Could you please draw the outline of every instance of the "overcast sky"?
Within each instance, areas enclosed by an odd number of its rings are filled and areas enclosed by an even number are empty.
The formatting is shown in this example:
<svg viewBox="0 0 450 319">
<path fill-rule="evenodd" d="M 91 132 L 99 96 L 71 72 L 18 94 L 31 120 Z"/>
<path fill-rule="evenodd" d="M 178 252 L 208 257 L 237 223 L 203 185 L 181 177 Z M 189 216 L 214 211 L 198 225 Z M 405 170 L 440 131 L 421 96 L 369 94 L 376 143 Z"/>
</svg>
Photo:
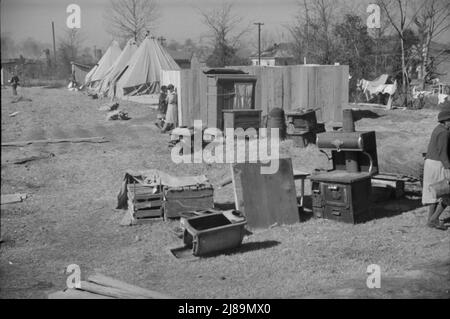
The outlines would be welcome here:
<svg viewBox="0 0 450 319">
<path fill-rule="evenodd" d="M 52 43 L 51 21 L 55 22 L 57 37 L 64 32 L 67 17 L 66 8 L 71 3 L 78 4 L 81 8 L 81 26 L 85 39 L 85 45 L 103 47 L 108 45 L 112 38 L 105 30 L 103 15 L 109 0 L 1 0 L 1 31 L 12 36 L 18 41 L 30 36 L 42 42 Z M 157 29 L 152 32 L 158 36 L 162 35 L 169 40 L 183 41 L 189 37 L 196 41 L 207 31 L 199 19 L 197 8 L 210 9 L 221 2 L 221 0 L 159 0 L 161 15 Z M 283 35 L 287 38 L 287 33 L 283 25 L 289 22 L 293 18 L 296 7 L 296 0 L 240 0 L 235 2 L 235 10 L 249 21 L 263 21 L 266 29 L 278 37 Z"/>
<path fill-rule="evenodd" d="M 18 42 L 28 37 L 32 37 L 39 41 L 50 44 L 52 40 L 51 27 L 51 21 L 55 21 L 56 37 L 61 36 L 66 28 L 67 6 L 72 3 L 78 4 L 81 8 L 81 25 L 85 40 L 84 45 L 105 48 L 112 39 L 105 29 L 103 14 L 109 0 L 1 0 L 1 31 L 14 37 Z M 158 28 L 151 33 L 157 36 L 163 36 L 169 40 L 183 41 L 188 38 L 198 41 L 201 36 L 205 34 L 206 30 L 199 19 L 197 8 L 208 10 L 220 4 L 223 0 L 159 0 L 161 12 Z M 248 23 L 259 21 L 264 22 L 263 30 L 267 32 L 279 42 L 285 41 L 288 37 L 288 33 L 283 26 L 291 22 L 295 15 L 297 10 L 296 0 L 235 0 L 235 12 L 244 17 Z M 346 2 L 351 6 L 360 6 L 360 10 L 364 10 L 364 4 L 370 0 L 340 0 Z M 450 43 L 448 32 L 442 40 Z M 256 40 L 257 30 L 254 25 L 254 37 Z M 253 37 L 253 32 L 249 35 Z"/>
</svg>

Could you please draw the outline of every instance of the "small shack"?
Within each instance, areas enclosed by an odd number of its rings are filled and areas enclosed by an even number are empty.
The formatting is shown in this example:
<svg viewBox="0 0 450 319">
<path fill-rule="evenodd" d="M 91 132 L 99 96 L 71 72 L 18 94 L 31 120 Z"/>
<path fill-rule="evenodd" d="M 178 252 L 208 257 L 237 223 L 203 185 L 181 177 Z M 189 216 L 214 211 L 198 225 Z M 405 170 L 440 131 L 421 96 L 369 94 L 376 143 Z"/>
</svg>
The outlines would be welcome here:
<svg viewBox="0 0 450 319">
<path fill-rule="evenodd" d="M 207 127 L 214 127 L 224 130 L 224 111 L 237 110 L 242 110 L 255 111 L 255 88 L 257 80 L 255 76 L 251 76 L 240 70 L 226 69 L 213 69 L 205 72 L 207 79 L 207 105 L 206 110 Z"/>
<path fill-rule="evenodd" d="M 246 66 L 228 67 L 232 70 L 241 70 L 244 74 L 238 75 L 247 80 L 256 80 L 253 91 L 254 97 L 254 109 L 261 110 L 263 117 L 268 115 L 273 108 L 281 108 L 286 111 L 293 111 L 299 109 L 317 109 L 317 115 L 318 121 L 325 122 L 333 121 L 342 122 L 342 110 L 349 102 L 349 67 L 344 65 L 295 65 L 293 66 L 265 67 L 253 66 Z M 225 76 L 207 75 L 208 68 L 197 68 L 172 71 L 161 70 L 161 82 L 166 85 L 170 83 L 174 84 L 178 93 L 178 108 L 180 125 L 192 126 L 194 120 L 200 119 L 207 124 L 213 108 L 208 106 L 216 98 L 210 97 L 208 92 L 219 82 L 226 83 Z M 230 92 L 231 86 L 227 88 L 226 84 L 221 89 Z"/>
</svg>

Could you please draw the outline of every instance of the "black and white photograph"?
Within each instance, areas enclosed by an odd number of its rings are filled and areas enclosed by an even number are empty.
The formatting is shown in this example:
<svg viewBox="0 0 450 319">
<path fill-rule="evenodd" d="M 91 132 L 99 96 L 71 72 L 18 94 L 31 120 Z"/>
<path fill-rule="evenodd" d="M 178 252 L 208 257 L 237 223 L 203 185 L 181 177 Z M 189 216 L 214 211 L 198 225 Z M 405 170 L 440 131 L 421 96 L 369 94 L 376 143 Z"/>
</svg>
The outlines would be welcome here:
<svg viewBox="0 0 450 319">
<path fill-rule="evenodd" d="M 305 300 L 394 299 L 450 299 L 450 2 L 446 0 L 1 0 L 1 158 L 0 299 L 155 299 L 147 310 L 157 309 L 170 318 L 274 318 L 282 313 L 281 301 L 295 301 L 296 312 Z"/>
</svg>

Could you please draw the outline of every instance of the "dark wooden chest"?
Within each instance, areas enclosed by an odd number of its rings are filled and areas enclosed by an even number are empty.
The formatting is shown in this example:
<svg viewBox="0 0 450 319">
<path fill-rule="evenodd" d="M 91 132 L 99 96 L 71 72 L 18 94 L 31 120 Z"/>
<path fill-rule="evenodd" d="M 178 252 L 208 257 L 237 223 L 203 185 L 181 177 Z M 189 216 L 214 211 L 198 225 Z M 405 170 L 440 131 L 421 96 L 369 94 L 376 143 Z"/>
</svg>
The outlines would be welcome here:
<svg viewBox="0 0 450 319">
<path fill-rule="evenodd" d="M 257 132 L 261 125 L 261 116 L 262 110 L 246 109 L 232 109 L 230 110 L 223 110 L 224 131 L 227 128 L 231 128 L 235 129 L 237 128 L 241 128 L 246 131 L 249 128 L 254 128 Z"/>
<path fill-rule="evenodd" d="M 207 210 L 214 207 L 214 201 L 213 197 L 214 193 L 213 188 L 211 184 L 205 184 L 203 185 L 191 186 L 187 187 L 165 188 L 164 193 L 164 201 L 163 205 L 164 209 L 164 217 L 170 219 L 175 218 L 179 218 L 181 213 L 189 211 Z"/>
</svg>

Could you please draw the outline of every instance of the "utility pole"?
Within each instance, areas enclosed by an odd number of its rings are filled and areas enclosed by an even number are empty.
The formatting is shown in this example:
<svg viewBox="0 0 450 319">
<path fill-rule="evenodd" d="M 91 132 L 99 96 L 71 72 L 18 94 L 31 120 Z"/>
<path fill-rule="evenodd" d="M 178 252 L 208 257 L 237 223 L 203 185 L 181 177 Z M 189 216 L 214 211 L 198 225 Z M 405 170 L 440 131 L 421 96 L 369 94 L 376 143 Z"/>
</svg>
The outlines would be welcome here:
<svg viewBox="0 0 450 319">
<path fill-rule="evenodd" d="M 258 26 L 258 65 L 261 66 L 261 26 L 265 23 L 257 22 L 253 24 Z"/>
<path fill-rule="evenodd" d="M 56 69 L 57 63 L 56 49 L 55 34 L 54 23 L 52 20 L 52 27 L 53 43 L 54 59 L 54 66 Z"/>
</svg>

